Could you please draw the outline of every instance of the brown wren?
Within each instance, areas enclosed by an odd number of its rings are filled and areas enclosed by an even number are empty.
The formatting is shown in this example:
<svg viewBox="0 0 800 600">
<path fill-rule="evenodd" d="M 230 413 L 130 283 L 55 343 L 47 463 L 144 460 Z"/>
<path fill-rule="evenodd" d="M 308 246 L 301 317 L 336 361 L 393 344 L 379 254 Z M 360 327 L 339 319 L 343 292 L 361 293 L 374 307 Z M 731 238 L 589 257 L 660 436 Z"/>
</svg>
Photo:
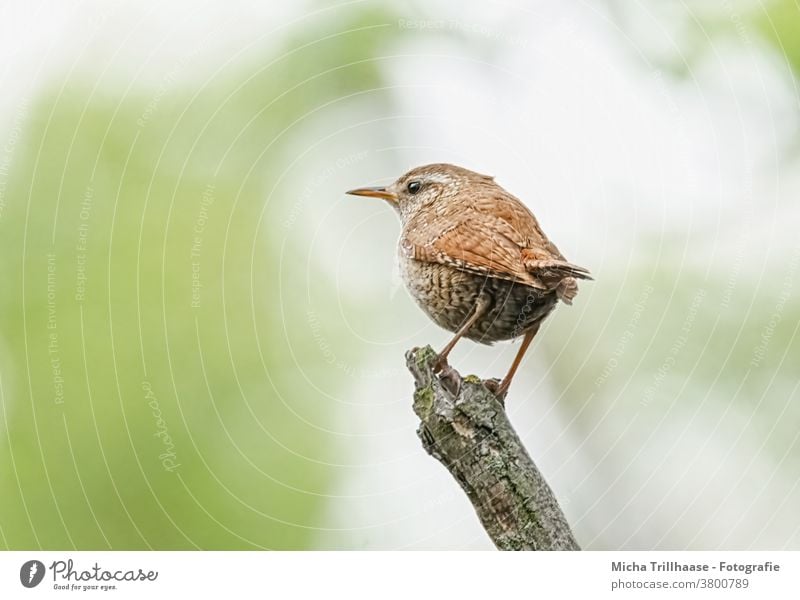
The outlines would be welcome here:
<svg viewBox="0 0 800 600">
<path fill-rule="evenodd" d="M 524 355 L 544 319 L 551 313 L 559 300 L 570 305 L 578 290 L 576 279 L 591 279 L 587 270 L 568 262 L 543 232 L 536 218 L 522 202 L 495 182 L 493 178 L 450 164 L 431 164 L 412 169 L 387 187 L 367 187 L 350 190 L 348 194 L 386 199 L 400 214 L 402 230 L 398 246 L 401 275 L 408 290 L 425 313 L 437 324 L 455 335 L 439 354 L 437 370 L 445 369 L 448 354 L 462 337 L 486 344 L 523 337 L 521 346 L 506 376 L 495 389 L 496 396 L 503 398 Z"/>
</svg>

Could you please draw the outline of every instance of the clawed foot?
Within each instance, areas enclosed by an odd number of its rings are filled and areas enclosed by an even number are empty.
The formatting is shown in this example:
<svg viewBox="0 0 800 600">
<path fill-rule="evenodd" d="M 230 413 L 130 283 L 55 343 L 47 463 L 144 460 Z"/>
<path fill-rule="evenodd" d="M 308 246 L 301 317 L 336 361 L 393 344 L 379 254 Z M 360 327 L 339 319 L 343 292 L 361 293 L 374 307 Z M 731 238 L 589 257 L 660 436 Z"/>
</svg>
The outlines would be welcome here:
<svg viewBox="0 0 800 600">
<path fill-rule="evenodd" d="M 433 372 L 438 375 L 439 380 L 445 389 L 453 395 L 459 395 L 461 384 L 461 378 L 458 372 L 449 365 L 445 356 L 439 355 L 433 364 Z M 483 380 L 483 385 L 494 395 L 504 408 L 506 398 L 508 386 L 506 382 L 496 378 Z"/>
<path fill-rule="evenodd" d="M 439 380 L 446 390 L 455 396 L 459 393 L 461 385 L 461 378 L 458 372 L 449 365 L 445 355 L 439 355 L 433 365 L 433 372 L 439 376 Z"/>
<path fill-rule="evenodd" d="M 457 396 L 460 391 L 461 383 L 461 378 L 458 372 L 445 362 L 445 366 L 439 370 L 439 381 L 446 390 L 454 396 Z"/>
<path fill-rule="evenodd" d="M 502 381 L 496 378 L 492 378 L 484 381 L 483 384 L 497 399 L 504 408 L 505 404 L 505 398 L 507 394 L 507 386 L 504 386 Z"/>
</svg>

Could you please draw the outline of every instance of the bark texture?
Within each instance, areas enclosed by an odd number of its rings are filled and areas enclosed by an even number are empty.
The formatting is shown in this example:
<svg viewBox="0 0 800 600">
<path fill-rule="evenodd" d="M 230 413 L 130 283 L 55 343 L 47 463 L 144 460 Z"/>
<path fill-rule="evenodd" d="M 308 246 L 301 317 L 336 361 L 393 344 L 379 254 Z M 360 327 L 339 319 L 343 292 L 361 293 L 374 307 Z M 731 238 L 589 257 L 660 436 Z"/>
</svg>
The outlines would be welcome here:
<svg viewBox="0 0 800 600">
<path fill-rule="evenodd" d="M 428 346 L 409 351 L 406 356 L 408 367 L 415 379 L 414 410 L 421 421 L 418 434 L 426 451 L 442 463 L 464 490 L 472 503 L 484 528 L 499 550 L 580 550 L 567 521 L 551 489 L 530 457 L 509 421 L 502 405 L 478 377 L 472 376 L 463 378 L 451 369 L 438 376 L 433 373 L 436 352 Z"/>
</svg>

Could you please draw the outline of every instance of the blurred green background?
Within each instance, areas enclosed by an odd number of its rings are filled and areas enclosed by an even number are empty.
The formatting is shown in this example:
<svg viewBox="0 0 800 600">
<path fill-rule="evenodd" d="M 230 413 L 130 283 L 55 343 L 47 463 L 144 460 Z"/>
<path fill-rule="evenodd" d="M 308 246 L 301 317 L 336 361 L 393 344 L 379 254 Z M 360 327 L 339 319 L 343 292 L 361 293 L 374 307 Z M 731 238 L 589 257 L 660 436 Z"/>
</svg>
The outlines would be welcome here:
<svg viewBox="0 0 800 600">
<path fill-rule="evenodd" d="M 357 2 L 340 4 L 304 3 L 281 9 L 244 2 L 196 7 L 188 2 L 9 6 L 2 45 L 5 94 L 0 133 L 0 546 L 11 549 L 141 549 L 490 548 L 461 490 L 418 446 L 402 352 L 415 344 L 441 346 L 448 336 L 429 323 L 402 290 L 393 255 L 399 224 L 388 207 L 341 194 L 351 187 L 387 182 L 414 165 L 446 160 L 489 173 L 529 203 L 566 256 L 595 273 L 571 309 L 562 307 L 541 332 L 508 401 L 513 420 L 557 492 L 583 546 L 593 549 L 800 548 L 800 349 L 798 155 L 800 12 L 795 2 L 711 2 L 690 9 L 669 3 L 523 4 Z M 490 376 L 504 372 L 516 347 L 479 348 L 467 342 L 452 357 L 459 370 Z"/>
</svg>

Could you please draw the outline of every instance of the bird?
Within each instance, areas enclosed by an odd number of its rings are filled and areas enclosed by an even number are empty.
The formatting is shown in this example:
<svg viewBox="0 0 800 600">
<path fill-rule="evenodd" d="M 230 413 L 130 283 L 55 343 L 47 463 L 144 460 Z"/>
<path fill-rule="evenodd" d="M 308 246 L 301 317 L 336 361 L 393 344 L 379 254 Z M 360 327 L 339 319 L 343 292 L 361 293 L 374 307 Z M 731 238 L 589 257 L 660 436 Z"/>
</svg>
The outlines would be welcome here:
<svg viewBox="0 0 800 600">
<path fill-rule="evenodd" d="M 496 396 L 503 400 L 526 352 L 544 320 L 560 302 L 570 305 L 578 292 L 577 280 L 592 280 L 589 270 L 569 262 L 545 234 L 536 218 L 523 202 L 495 182 L 494 178 L 452 164 L 436 163 L 413 168 L 388 186 L 355 188 L 346 192 L 351 195 L 379 198 L 388 202 L 400 215 L 401 231 L 397 248 L 401 276 L 408 291 L 422 310 L 438 325 L 454 335 L 438 355 L 434 369 L 436 373 L 448 368 L 448 356 L 462 337 L 485 344 L 522 338 L 522 343 L 505 377 L 492 386 Z"/>
</svg>

